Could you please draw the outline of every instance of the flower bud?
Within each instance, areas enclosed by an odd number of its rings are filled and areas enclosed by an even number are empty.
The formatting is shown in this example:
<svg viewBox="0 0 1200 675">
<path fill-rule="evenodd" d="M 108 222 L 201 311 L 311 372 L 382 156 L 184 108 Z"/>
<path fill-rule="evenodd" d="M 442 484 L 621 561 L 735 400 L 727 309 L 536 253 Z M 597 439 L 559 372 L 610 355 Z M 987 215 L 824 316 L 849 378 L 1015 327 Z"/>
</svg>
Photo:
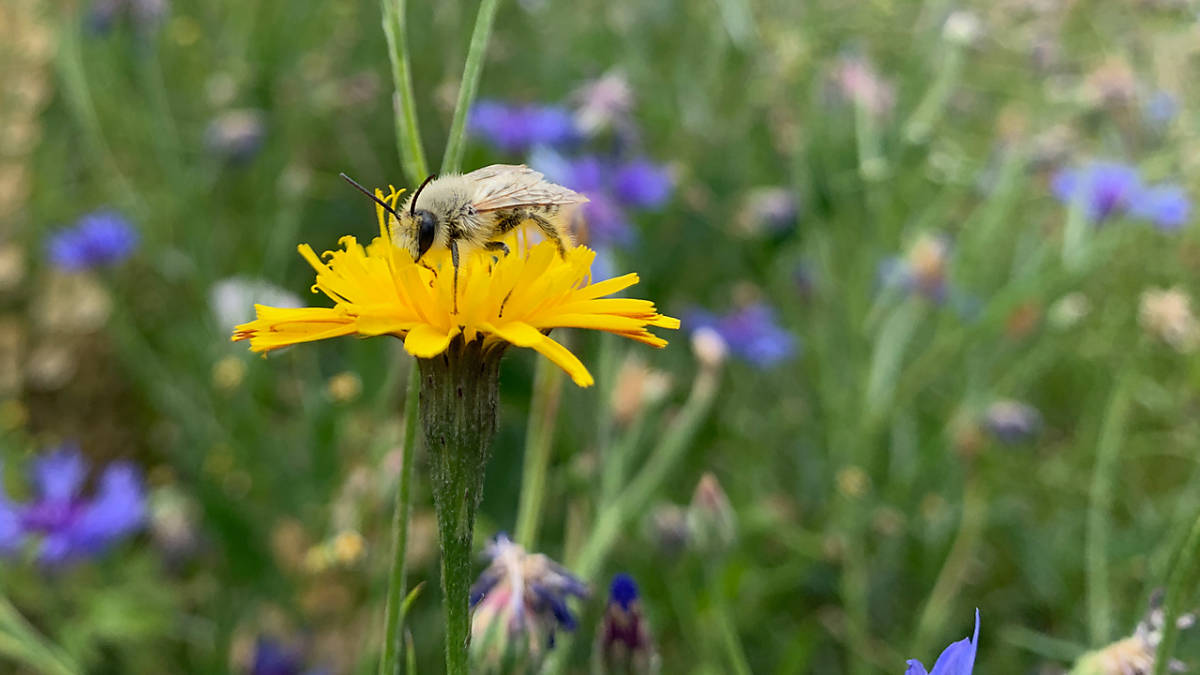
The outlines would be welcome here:
<svg viewBox="0 0 1200 675">
<path fill-rule="evenodd" d="M 628 574 L 620 573 L 612 578 L 608 603 L 598 630 L 593 652 L 594 672 L 613 674 L 646 675 L 659 672 L 660 665 L 648 624 L 643 613 L 637 585 Z"/>
<path fill-rule="evenodd" d="M 736 516 L 728 498 L 715 475 L 711 473 L 704 473 L 696 487 L 687 514 L 690 535 L 697 549 L 706 552 L 720 552 L 728 549 L 733 543 L 736 537 Z"/>
</svg>

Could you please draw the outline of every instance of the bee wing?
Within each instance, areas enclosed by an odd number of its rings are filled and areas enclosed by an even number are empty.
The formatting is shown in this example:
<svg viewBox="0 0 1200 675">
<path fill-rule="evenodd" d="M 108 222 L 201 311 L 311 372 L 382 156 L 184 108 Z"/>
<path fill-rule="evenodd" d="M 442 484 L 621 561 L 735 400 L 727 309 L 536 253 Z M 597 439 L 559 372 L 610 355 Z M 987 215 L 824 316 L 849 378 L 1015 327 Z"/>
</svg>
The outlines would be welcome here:
<svg viewBox="0 0 1200 675">
<path fill-rule="evenodd" d="M 484 167 L 464 175 L 474 185 L 473 204 L 477 211 L 484 212 L 524 206 L 581 204 L 589 201 L 587 197 L 567 188 L 544 180 L 543 174 L 524 165 L 498 165 Z"/>
</svg>

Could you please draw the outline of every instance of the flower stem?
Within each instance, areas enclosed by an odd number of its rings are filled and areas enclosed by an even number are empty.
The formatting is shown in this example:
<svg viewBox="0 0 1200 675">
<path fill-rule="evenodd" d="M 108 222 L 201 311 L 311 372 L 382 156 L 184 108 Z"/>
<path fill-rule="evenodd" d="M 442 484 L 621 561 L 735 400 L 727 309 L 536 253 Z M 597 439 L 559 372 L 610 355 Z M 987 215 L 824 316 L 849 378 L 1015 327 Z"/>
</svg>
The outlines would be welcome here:
<svg viewBox="0 0 1200 675">
<path fill-rule="evenodd" d="M 472 543 L 475 514 L 482 495 L 485 470 L 497 424 L 499 362 L 502 349 L 494 348 L 485 350 L 480 339 L 466 343 L 460 335 L 450 345 L 444 354 L 430 359 L 418 359 L 421 381 L 420 412 L 429 462 L 431 482 L 438 522 L 446 628 L 446 662 L 448 675 L 463 675 L 468 672 L 468 651 L 470 616 L 468 601 L 471 578 Z"/>
<path fill-rule="evenodd" d="M 515 530 L 516 542 L 531 551 L 536 543 L 544 498 L 547 472 L 550 459 L 556 418 L 560 400 L 563 380 L 562 371 L 547 359 L 538 359 L 536 367 L 530 413 L 528 422 L 518 515 Z"/>
<path fill-rule="evenodd" d="M 1176 556 L 1174 565 L 1168 581 L 1164 610 L 1162 638 L 1158 646 L 1154 664 L 1154 675 L 1164 675 L 1168 672 L 1179 629 L 1177 619 L 1181 611 L 1181 605 L 1190 585 L 1194 582 L 1197 564 L 1200 559 L 1200 516 L 1197 516 L 1186 540 Z"/>
<path fill-rule="evenodd" d="M 421 140 L 416 112 L 406 34 L 406 0 L 381 0 L 383 18 L 382 23 L 387 42 L 394 88 L 395 121 L 398 151 L 408 180 L 415 186 L 428 175 L 428 168 Z"/>
<path fill-rule="evenodd" d="M 404 632 L 401 610 L 406 592 L 406 557 L 409 515 L 411 507 L 411 481 L 415 452 L 416 433 L 418 414 L 417 407 L 420 378 L 417 366 L 413 364 L 410 371 L 405 402 L 405 426 L 401 469 L 398 481 L 393 523 L 393 556 L 385 613 L 384 648 L 379 670 L 380 675 L 395 675 L 400 672 L 399 654 Z"/>
<path fill-rule="evenodd" d="M 455 110 L 442 163 L 442 174 L 456 172 L 461 168 L 465 139 L 464 131 L 467 115 L 476 95 L 486 50 L 495 16 L 499 4 L 499 0 L 482 0 L 477 16 L 467 56 Z"/>
<path fill-rule="evenodd" d="M 1091 483 L 1085 540 L 1086 578 L 1087 602 L 1090 638 L 1093 645 L 1105 644 L 1111 637 L 1111 604 L 1109 598 L 1108 562 L 1107 553 L 1109 512 L 1119 455 L 1131 401 L 1130 396 L 1131 368 L 1128 364 L 1117 376 L 1104 413 L 1103 421 L 1096 447 L 1096 463 Z"/>
<path fill-rule="evenodd" d="M 959 529 L 917 625 L 916 635 L 911 653 L 920 654 L 927 652 L 931 638 L 940 631 L 945 621 L 948 609 L 957 596 L 966 577 L 971 558 L 980 538 L 986 518 L 986 498 L 978 477 L 972 476 L 968 480 L 964 490 L 962 512 Z"/>
</svg>

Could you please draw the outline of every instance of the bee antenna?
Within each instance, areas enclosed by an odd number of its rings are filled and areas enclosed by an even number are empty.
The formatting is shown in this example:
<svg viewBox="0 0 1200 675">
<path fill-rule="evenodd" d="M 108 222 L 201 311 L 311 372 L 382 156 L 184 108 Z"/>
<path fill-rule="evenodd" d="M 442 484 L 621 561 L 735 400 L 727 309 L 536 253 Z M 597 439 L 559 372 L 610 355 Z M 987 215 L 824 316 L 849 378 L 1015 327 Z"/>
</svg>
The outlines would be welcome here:
<svg viewBox="0 0 1200 675">
<path fill-rule="evenodd" d="M 410 204 L 410 215 L 415 216 L 415 207 L 418 196 L 429 183 L 437 177 L 437 174 L 430 174 L 424 181 L 416 191 Z"/>
<path fill-rule="evenodd" d="M 399 215 L 393 208 L 377 196 L 369 191 L 367 189 L 344 173 L 338 174 L 350 184 L 384 208 L 386 211 L 399 220 Z"/>
</svg>

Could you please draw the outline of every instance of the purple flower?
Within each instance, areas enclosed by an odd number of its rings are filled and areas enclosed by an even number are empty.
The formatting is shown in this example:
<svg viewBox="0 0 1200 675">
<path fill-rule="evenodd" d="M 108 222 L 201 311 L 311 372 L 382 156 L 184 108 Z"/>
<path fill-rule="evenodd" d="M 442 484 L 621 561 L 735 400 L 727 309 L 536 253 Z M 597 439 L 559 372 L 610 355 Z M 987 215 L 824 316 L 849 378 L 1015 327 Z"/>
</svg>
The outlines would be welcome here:
<svg viewBox="0 0 1200 675">
<path fill-rule="evenodd" d="M 101 210 L 82 216 L 73 227 L 61 230 L 51 235 L 47 246 L 48 256 L 53 264 L 67 271 L 75 271 L 102 265 L 113 265 L 130 256 L 137 247 L 139 236 L 129 221 L 115 211 Z"/>
<path fill-rule="evenodd" d="M 1069 205 L 1080 199 L 1086 215 L 1093 222 L 1099 223 L 1127 209 L 1142 190 L 1141 181 L 1136 168 L 1115 162 L 1097 161 L 1080 168 L 1059 170 L 1052 178 L 1051 187 L 1055 196 L 1059 201 Z"/>
<path fill-rule="evenodd" d="M 617 573 L 612 579 L 608 602 L 597 635 L 597 653 L 606 667 L 606 672 L 623 672 L 636 673 L 655 672 L 652 666 L 657 659 L 648 625 L 642 610 L 637 586 L 633 578 L 624 573 Z"/>
<path fill-rule="evenodd" d="M 979 613 L 976 609 L 974 636 L 951 644 L 941 653 L 931 672 L 926 670 L 920 661 L 913 659 L 907 661 L 908 667 L 904 675 L 972 675 L 978 642 L 979 626 Z"/>
<path fill-rule="evenodd" d="M 590 200 L 579 212 L 586 226 L 586 242 L 594 246 L 629 245 L 635 240 L 635 231 L 628 214 L 629 209 L 652 209 L 662 206 L 669 198 L 673 188 L 672 181 L 665 167 L 641 158 L 624 163 L 593 155 L 568 158 L 544 148 L 534 152 L 530 159 L 531 165 L 545 173 L 550 180 L 560 183 L 587 196 Z M 583 227 L 577 223 L 577 230 Z"/>
<path fill-rule="evenodd" d="M 924 233 L 916 239 L 902 257 L 892 257 L 885 260 L 879 267 L 880 281 L 885 288 L 899 288 L 911 293 L 918 293 L 934 303 L 944 302 L 949 296 L 948 268 L 951 248 L 949 242 L 945 237 L 928 233 Z"/>
<path fill-rule="evenodd" d="M 555 147 L 570 145 L 576 141 L 580 135 L 571 113 L 562 107 L 543 105 L 517 105 L 493 101 L 480 101 L 473 106 L 469 114 L 467 127 L 470 134 L 483 139 L 501 152 L 512 154 L 522 154 L 539 145 Z"/>
<path fill-rule="evenodd" d="M 1141 191 L 1135 196 L 1131 205 L 1132 216 L 1150 221 L 1160 229 L 1169 232 L 1177 231 L 1185 226 L 1190 220 L 1191 202 L 1181 186 L 1167 184 L 1149 187 Z"/>
<path fill-rule="evenodd" d="M 275 639 L 260 636 L 256 639 L 252 663 L 249 671 L 251 675 L 322 675 L 328 671 L 318 669 L 304 670 L 304 659 L 301 649 L 294 645 L 290 645 Z"/>
<path fill-rule="evenodd" d="M 0 552 L 13 552 L 29 541 L 38 542 L 38 560 L 48 564 L 97 555 L 117 541 L 130 535 L 142 527 L 146 515 L 145 496 L 139 473 L 132 465 L 122 462 L 111 463 L 100 476 L 93 496 L 89 499 L 80 494 L 87 472 L 85 461 L 75 445 L 65 445 L 34 461 L 30 477 L 38 496 L 26 503 L 13 502 L 0 492 Z"/>
<path fill-rule="evenodd" d="M 785 361 L 795 355 L 799 348 L 798 340 L 795 336 L 778 325 L 774 311 L 765 304 L 755 303 L 720 317 L 702 310 L 689 313 L 684 323 L 694 331 L 701 328 L 711 328 L 723 339 L 730 352 L 757 367 L 764 369 Z"/>
<path fill-rule="evenodd" d="M 986 410 L 984 416 L 984 426 L 1001 442 L 1007 444 L 1014 444 L 1022 442 L 1032 437 L 1041 428 L 1042 418 L 1038 410 L 1032 406 L 1018 401 L 1004 399 L 993 402 Z"/>
<path fill-rule="evenodd" d="M 588 592 L 587 586 L 563 567 L 543 554 L 532 554 L 499 533 L 486 548 L 490 563 L 470 590 L 470 603 L 474 611 L 472 633 L 476 642 L 485 643 L 495 625 L 504 628 L 499 633 L 507 638 L 518 639 L 530 654 L 539 654 L 553 646 L 556 629 L 574 630 L 578 622 L 566 603 L 572 597 L 584 598 Z"/>
<path fill-rule="evenodd" d="M 674 185 L 669 173 L 664 166 L 658 165 L 643 159 L 637 159 L 618 167 L 613 178 L 613 190 L 620 201 L 631 207 L 647 209 L 660 208 L 670 197 Z"/>
</svg>

